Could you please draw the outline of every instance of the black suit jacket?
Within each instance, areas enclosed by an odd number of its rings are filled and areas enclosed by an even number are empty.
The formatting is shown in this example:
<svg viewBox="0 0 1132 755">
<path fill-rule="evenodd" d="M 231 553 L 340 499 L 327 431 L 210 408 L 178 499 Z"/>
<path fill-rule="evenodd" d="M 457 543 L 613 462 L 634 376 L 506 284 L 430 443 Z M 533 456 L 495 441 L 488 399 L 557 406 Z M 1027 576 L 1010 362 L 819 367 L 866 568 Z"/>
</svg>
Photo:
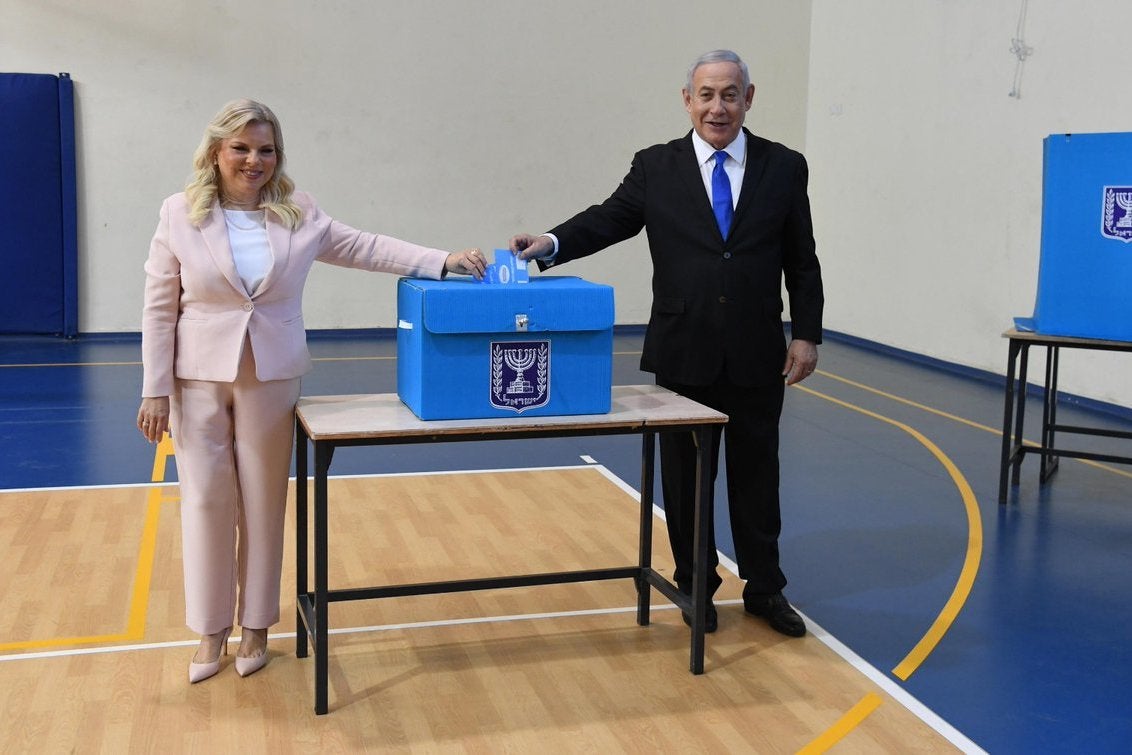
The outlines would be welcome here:
<svg viewBox="0 0 1132 755">
<path fill-rule="evenodd" d="M 637 152 L 625 180 L 609 198 L 550 230 L 560 240 L 556 265 L 591 254 L 646 230 L 653 264 L 653 301 L 640 367 L 667 381 L 693 385 L 711 385 L 723 372 L 736 385 L 764 385 L 781 380 L 786 347 L 782 324 L 781 284 L 784 275 L 790 302 L 792 337 L 820 343 L 824 298 L 807 193 L 808 171 L 804 156 L 783 146 L 747 133 L 747 162 L 731 231 L 725 242 L 716 224 L 696 160 L 691 135 Z"/>
</svg>

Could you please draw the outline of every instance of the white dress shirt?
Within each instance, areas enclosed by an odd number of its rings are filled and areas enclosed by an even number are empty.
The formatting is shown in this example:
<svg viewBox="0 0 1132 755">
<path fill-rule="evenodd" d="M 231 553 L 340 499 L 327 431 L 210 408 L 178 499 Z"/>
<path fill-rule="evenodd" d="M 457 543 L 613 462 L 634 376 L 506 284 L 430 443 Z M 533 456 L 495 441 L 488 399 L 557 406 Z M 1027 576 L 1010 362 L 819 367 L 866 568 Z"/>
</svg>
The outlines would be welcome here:
<svg viewBox="0 0 1132 755">
<path fill-rule="evenodd" d="M 737 204 L 745 170 L 746 150 L 746 135 L 741 129 L 735 140 L 723 149 L 729 155 L 724 165 L 724 169 L 730 181 L 733 210 Z M 692 139 L 708 199 L 708 205 L 712 206 L 713 193 L 712 188 L 712 175 L 715 165 L 714 153 L 717 151 L 693 130 Z"/>
</svg>

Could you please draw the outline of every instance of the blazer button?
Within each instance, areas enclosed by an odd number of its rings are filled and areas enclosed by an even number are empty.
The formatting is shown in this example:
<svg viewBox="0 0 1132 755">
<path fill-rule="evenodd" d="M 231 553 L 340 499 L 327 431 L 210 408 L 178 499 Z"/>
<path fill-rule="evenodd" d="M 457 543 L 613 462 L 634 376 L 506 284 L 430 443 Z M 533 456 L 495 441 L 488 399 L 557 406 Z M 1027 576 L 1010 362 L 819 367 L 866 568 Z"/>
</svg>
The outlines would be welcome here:
<svg viewBox="0 0 1132 755">
<path fill-rule="evenodd" d="M 730 259 L 733 255 L 729 252 L 724 252 L 723 254 L 723 258 L 726 259 Z"/>
<path fill-rule="evenodd" d="M 254 306 L 251 302 L 247 302 L 243 304 L 243 310 L 249 312 L 253 310 Z"/>
</svg>

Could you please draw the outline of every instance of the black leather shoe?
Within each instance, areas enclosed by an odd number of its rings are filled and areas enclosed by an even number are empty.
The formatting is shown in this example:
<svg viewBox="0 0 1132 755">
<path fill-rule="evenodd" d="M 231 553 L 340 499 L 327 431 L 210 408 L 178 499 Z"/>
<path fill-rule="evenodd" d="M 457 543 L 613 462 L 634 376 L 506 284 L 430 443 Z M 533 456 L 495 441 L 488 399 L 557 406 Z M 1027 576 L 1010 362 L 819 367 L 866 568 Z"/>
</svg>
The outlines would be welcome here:
<svg viewBox="0 0 1132 755">
<path fill-rule="evenodd" d="M 714 604 L 710 604 L 706 606 L 705 613 L 705 633 L 714 633 L 718 627 L 718 615 Z M 689 613 L 682 611 L 682 616 L 684 623 L 690 627 L 692 626 L 692 618 Z"/>
<path fill-rule="evenodd" d="M 710 599 L 712 594 L 714 594 L 714 589 L 709 586 L 709 594 L 705 611 L 705 633 L 714 633 L 718 627 L 718 615 L 714 604 Z M 680 592 L 691 600 L 692 589 L 690 584 L 678 583 L 677 586 Z M 685 624 L 691 627 L 692 621 L 690 613 L 682 611 L 682 617 Z"/>
<path fill-rule="evenodd" d="M 782 634 L 792 637 L 803 637 L 806 633 L 806 629 L 803 619 L 790 605 L 781 592 L 769 596 L 748 594 L 745 590 L 743 599 L 746 612 L 765 619 L 774 630 Z"/>
</svg>

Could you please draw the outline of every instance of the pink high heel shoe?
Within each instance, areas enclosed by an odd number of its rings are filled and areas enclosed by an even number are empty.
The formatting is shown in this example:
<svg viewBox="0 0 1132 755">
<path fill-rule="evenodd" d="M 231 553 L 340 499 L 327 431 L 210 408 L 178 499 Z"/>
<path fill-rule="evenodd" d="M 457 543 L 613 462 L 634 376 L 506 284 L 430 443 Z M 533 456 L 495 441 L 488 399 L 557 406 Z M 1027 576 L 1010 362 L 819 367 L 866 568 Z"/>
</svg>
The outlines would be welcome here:
<svg viewBox="0 0 1132 755">
<path fill-rule="evenodd" d="M 258 630 L 264 632 L 264 645 L 261 651 L 257 655 L 245 657 L 238 654 L 235 659 L 235 668 L 240 677 L 246 677 L 263 668 L 269 660 L 267 652 L 267 630 Z M 243 628 L 241 632 L 246 633 L 258 631 Z M 243 638 L 242 636 L 241 646 L 243 643 Z"/>
<path fill-rule="evenodd" d="M 220 648 L 214 661 L 202 663 L 191 661 L 189 668 L 189 679 L 191 685 L 209 678 L 217 674 L 220 669 L 220 655 L 227 655 L 227 644 L 232 628 L 233 627 L 229 627 L 216 634 L 220 634 Z"/>
</svg>

